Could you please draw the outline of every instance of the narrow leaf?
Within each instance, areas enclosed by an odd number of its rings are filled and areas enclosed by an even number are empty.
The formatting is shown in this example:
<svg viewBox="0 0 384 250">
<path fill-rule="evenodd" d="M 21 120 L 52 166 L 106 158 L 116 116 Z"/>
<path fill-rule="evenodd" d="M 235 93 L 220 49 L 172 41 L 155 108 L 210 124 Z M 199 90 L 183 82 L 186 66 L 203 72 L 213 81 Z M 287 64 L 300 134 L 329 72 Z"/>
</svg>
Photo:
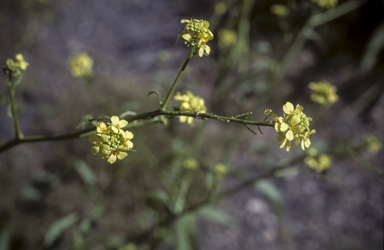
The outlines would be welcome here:
<svg viewBox="0 0 384 250">
<path fill-rule="evenodd" d="M 73 213 L 53 223 L 49 229 L 45 237 L 44 244 L 47 247 L 51 246 L 54 242 L 57 239 L 78 220 L 78 217 L 76 213 Z"/>
<path fill-rule="evenodd" d="M 96 179 L 94 172 L 88 165 L 87 163 L 81 160 L 76 160 L 74 163 L 75 170 L 76 170 L 86 185 L 90 186 L 91 187 L 95 185 Z"/>
</svg>

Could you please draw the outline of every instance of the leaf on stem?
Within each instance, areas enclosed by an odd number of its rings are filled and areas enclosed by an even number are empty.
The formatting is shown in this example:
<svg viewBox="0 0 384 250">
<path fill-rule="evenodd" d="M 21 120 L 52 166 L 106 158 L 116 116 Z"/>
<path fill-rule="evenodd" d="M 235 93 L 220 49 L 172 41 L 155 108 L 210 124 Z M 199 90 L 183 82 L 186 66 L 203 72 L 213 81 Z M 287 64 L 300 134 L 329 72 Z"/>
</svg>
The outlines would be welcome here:
<svg viewBox="0 0 384 250">
<path fill-rule="evenodd" d="M 75 213 L 71 213 L 71 214 L 54 222 L 49 229 L 45 237 L 44 243 L 45 247 L 48 247 L 52 245 L 58 238 L 62 236 L 66 230 L 70 228 L 78 219 L 78 215 Z"/>
<path fill-rule="evenodd" d="M 159 104 L 162 105 L 163 103 L 161 100 L 160 94 L 156 91 L 150 91 L 149 93 L 148 91 L 147 97 L 148 97 L 152 94 L 156 94 L 157 95 L 159 100 Z"/>
</svg>

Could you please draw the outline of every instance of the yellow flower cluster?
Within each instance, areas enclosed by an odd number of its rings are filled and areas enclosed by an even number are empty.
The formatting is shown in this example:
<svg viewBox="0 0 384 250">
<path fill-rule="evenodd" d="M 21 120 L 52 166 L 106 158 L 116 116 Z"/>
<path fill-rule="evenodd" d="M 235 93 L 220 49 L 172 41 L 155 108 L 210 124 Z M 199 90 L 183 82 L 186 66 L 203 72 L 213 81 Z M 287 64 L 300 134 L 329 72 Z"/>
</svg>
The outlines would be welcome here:
<svg viewBox="0 0 384 250">
<path fill-rule="evenodd" d="M 91 135 L 88 140 L 93 144 L 92 151 L 95 155 L 100 152 L 100 157 L 103 159 L 108 158 L 108 162 L 111 164 L 115 162 L 117 157 L 117 159 L 121 160 L 127 156 L 126 151 L 133 147 L 133 143 L 130 141 L 133 137 L 133 133 L 129 131 L 124 131 L 123 128 L 129 123 L 125 120 L 121 120 L 116 116 L 111 117 L 111 123 L 98 122 L 96 125 L 97 134 Z"/>
<path fill-rule="evenodd" d="M 336 95 L 337 88 L 326 80 L 323 80 L 317 83 L 313 82 L 312 82 L 308 85 L 312 92 L 311 97 L 312 101 L 324 106 L 329 106 L 334 103 L 338 101 L 339 98 L 337 94 Z"/>
<path fill-rule="evenodd" d="M 12 75 L 16 77 L 20 75 L 23 72 L 21 71 L 25 71 L 29 64 L 25 61 L 23 55 L 19 53 L 19 54 L 16 55 L 16 61 L 15 61 L 11 59 L 7 59 L 6 64 L 4 67 L 4 70 L 12 73 Z"/>
<path fill-rule="evenodd" d="M 83 52 L 72 57 L 69 62 L 69 66 L 71 73 L 74 77 L 82 77 L 89 76 L 92 74 L 93 60 L 87 53 Z"/>
<path fill-rule="evenodd" d="M 306 116 L 303 112 L 304 107 L 297 105 L 295 109 L 291 102 L 287 102 L 283 107 L 284 117 L 279 117 L 270 109 L 265 110 L 265 114 L 270 116 L 273 120 L 275 129 L 278 134 L 277 139 L 281 149 L 287 144 L 287 151 L 289 151 L 292 145 L 292 141 L 295 140 L 295 146 L 299 145 L 301 140 L 301 148 L 304 150 L 310 146 L 311 142 L 309 136 L 315 133 L 317 131 L 309 129 L 309 123 L 312 119 Z"/>
<path fill-rule="evenodd" d="M 338 0 L 311 0 L 321 7 L 328 8 L 328 9 L 332 8 L 336 6 L 338 2 Z"/>
<path fill-rule="evenodd" d="M 285 17 L 290 13 L 290 9 L 287 6 L 283 5 L 275 4 L 277 5 L 272 5 L 270 8 L 271 13 L 280 17 Z"/>
<path fill-rule="evenodd" d="M 319 155 L 316 149 L 312 148 L 308 150 L 308 156 L 304 159 L 304 163 L 310 167 L 310 168 L 319 171 L 317 172 L 322 172 L 326 170 L 330 167 L 332 163 L 332 157 L 326 154 L 321 154 Z"/>
<path fill-rule="evenodd" d="M 180 111 L 191 112 L 195 112 L 206 113 L 205 101 L 201 97 L 195 96 L 189 91 L 188 90 L 186 95 L 182 95 L 178 92 L 176 96 L 175 95 L 175 100 L 179 101 L 179 107 Z M 180 122 L 184 123 L 184 122 L 188 121 L 188 124 L 192 124 L 194 117 L 180 116 Z"/>
<path fill-rule="evenodd" d="M 208 21 L 203 20 L 191 19 L 192 20 L 183 19 L 180 23 L 187 23 L 183 31 L 179 33 L 178 38 L 183 38 L 187 47 L 193 47 L 198 50 L 198 53 L 201 58 L 204 54 L 204 51 L 208 55 L 210 52 L 210 47 L 206 43 L 213 39 L 213 33 L 208 29 L 210 25 Z"/>
</svg>

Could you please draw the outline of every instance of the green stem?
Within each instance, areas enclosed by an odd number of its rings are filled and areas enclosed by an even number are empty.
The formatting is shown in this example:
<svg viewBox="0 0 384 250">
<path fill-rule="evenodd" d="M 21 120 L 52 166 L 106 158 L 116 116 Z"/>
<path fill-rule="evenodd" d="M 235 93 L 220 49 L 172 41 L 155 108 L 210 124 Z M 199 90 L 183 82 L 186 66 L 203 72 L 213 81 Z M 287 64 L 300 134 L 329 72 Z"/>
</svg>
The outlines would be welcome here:
<svg viewBox="0 0 384 250">
<path fill-rule="evenodd" d="M 16 109 L 15 101 L 14 97 L 15 93 L 14 85 L 12 85 L 11 79 L 9 79 L 8 89 L 10 94 L 10 98 L 11 110 L 13 118 L 14 124 L 15 133 L 15 137 L 18 139 L 22 139 L 24 137 L 21 131 L 18 120 Z M 11 77 L 12 76 L 8 77 L 11 78 Z"/>
<path fill-rule="evenodd" d="M 181 76 L 184 71 L 190 60 L 194 55 L 193 50 L 194 52 L 194 47 L 191 47 L 190 50 L 188 57 L 184 63 L 177 76 L 173 84 L 166 97 L 166 98 L 161 106 L 162 111 L 163 110 L 166 110 L 166 108 L 174 91 Z"/>
<path fill-rule="evenodd" d="M 307 39 L 307 35 L 315 28 L 333 20 L 346 14 L 356 9 L 362 5 L 366 0 L 352 0 L 340 5 L 333 9 L 320 13 L 312 15 L 309 19 L 296 38 L 294 42 L 289 49 L 282 60 L 280 69 L 278 73 L 273 80 L 273 86 L 276 88 L 279 82 L 281 81 L 290 65 L 291 65 L 292 61 L 301 50 L 305 43 Z"/>
<path fill-rule="evenodd" d="M 174 209 L 174 213 L 177 214 L 181 213 L 183 211 L 187 193 L 191 182 L 191 171 L 189 171 L 184 177 L 182 180 L 180 188 L 176 200 Z"/>
<path fill-rule="evenodd" d="M 130 128 L 135 127 L 142 126 L 155 123 L 159 123 L 162 121 L 155 117 L 164 115 L 169 116 L 186 116 L 193 117 L 197 119 L 213 119 L 222 121 L 227 122 L 231 122 L 244 124 L 251 125 L 269 127 L 273 127 L 273 125 L 267 122 L 258 122 L 235 118 L 231 117 L 219 116 L 214 114 L 208 113 L 173 111 L 159 110 L 157 110 L 133 116 L 125 120 L 132 122 L 124 128 Z M 55 141 L 66 140 L 84 137 L 88 136 L 96 132 L 94 127 L 88 128 L 71 133 L 64 134 L 58 135 L 48 135 L 30 136 L 26 137 L 16 138 L 6 143 L 0 147 L 0 153 L 9 149 L 19 144 L 26 143 L 38 142 L 47 141 Z"/>
</svg>

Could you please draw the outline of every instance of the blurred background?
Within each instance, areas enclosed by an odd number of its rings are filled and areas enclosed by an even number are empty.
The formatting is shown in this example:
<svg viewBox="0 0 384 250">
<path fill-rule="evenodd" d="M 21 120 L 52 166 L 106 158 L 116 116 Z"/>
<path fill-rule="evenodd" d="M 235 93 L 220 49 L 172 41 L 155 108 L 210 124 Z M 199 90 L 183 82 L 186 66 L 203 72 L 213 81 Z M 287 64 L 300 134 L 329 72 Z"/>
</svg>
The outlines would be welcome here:
<svg viewBox="0 0 384 250">
<path fill-rule="evenodd" d="M 55 142 L 42 142 L 17 146 L 0 154 L 0 249 L 136 249 L 254 249 L 320 249 L 383 249 L 383 150 L 372 153 L 363 144 L 369 134 L 383 139 L 384 109 L 384 36 L 384 4 L 383 0 L 359 1 L 339 1 L 336 7 L 323 7 L 315 2 L 300 0 L 274 1 L 259 0 L 227 1 L 135 0 L 63 1 L 41 0 L 0 0 L 0 62 L 22 53 L 29 66 L 16 90 L 19 121 L 24 135 L 49 135 L 73 132 L 85 115 L 118 115 L 128 111 L 142 113 L 158 109 L 157 96 L 147 96 L 148 91 L 158 91 L 164 98 L 189 52 L 182 40 L 175 45 L 178 34 L 184 27 L 179 20 L 194 18 L 208 20 L 215 38 L 207 44 L 212 48 L 209 57 L 192 59 L 176 90 L 183 94 L 188 90 L 205 99 L 208 112 L 230 117 L 252 111 L 249 120 L 262 121 L 265 117 L 264 110 L 270 108 L 282 116 L 282 107 L 287 101 L 302 105 L 307 116 L 314 118 L 313 127 L 318 132 L 311 136 L 312 146 L 331 155 L 333 160 L 330 169 L 322 173 L 312 171 L 300 160 L 304 152 L 298 147 L 293 147 L 290 152 L 280 149 L 273 129 L 250 127 L 257 136 L 242 125 L 210 120 L 195 120 L 193 128 L 174 117 L 166 125 L 156 124 L 129 129 L 136 135 L 132 141 L 137 152 L 112 165 L 92 154 L 87 138 Z M 194 174 L 187 197 L 187 204 L 194 204 L 206 193 L 205 176 L 220 162 L 227 167 L 228 173 L 221 183 L 220 190 L 226 190 L 251 177 L 256 177 L 273 167 L 284 165 L 286 170 L 246 188 L 182 221 L 162 227 L 153 227 L 167 213 L 150 203 L 162 201 L 168 184 L 175 188 L 183 171 L 183 160 L 195 158 L 201 167 Z M 311 102 L 308 84 L 325 79 L 336 86 L 339 101 L 326 109 Z M 94 61 L 92 77 L 74 78 L 68 66 L 71 57 L 85 51 Z M 4 144 L 14 137 L 12 121 L 7 115 L 7 107 L 1 104 L 0 143 Z M 310 27 L 307 22 L 313 15 L 322 14 L 326 21 Z M 277 4 L 286 6 L 281 13 L 270 8 Z M 7 86 L 1 83 L 0 92 L 7 96 Z M 151 232 L 150 236 L 140 233 L 147 230 Z M 178 105 L 172 98 L 170 107 Z M 328 18 L 336 13 L 338 18 Z"/>
</svg>

